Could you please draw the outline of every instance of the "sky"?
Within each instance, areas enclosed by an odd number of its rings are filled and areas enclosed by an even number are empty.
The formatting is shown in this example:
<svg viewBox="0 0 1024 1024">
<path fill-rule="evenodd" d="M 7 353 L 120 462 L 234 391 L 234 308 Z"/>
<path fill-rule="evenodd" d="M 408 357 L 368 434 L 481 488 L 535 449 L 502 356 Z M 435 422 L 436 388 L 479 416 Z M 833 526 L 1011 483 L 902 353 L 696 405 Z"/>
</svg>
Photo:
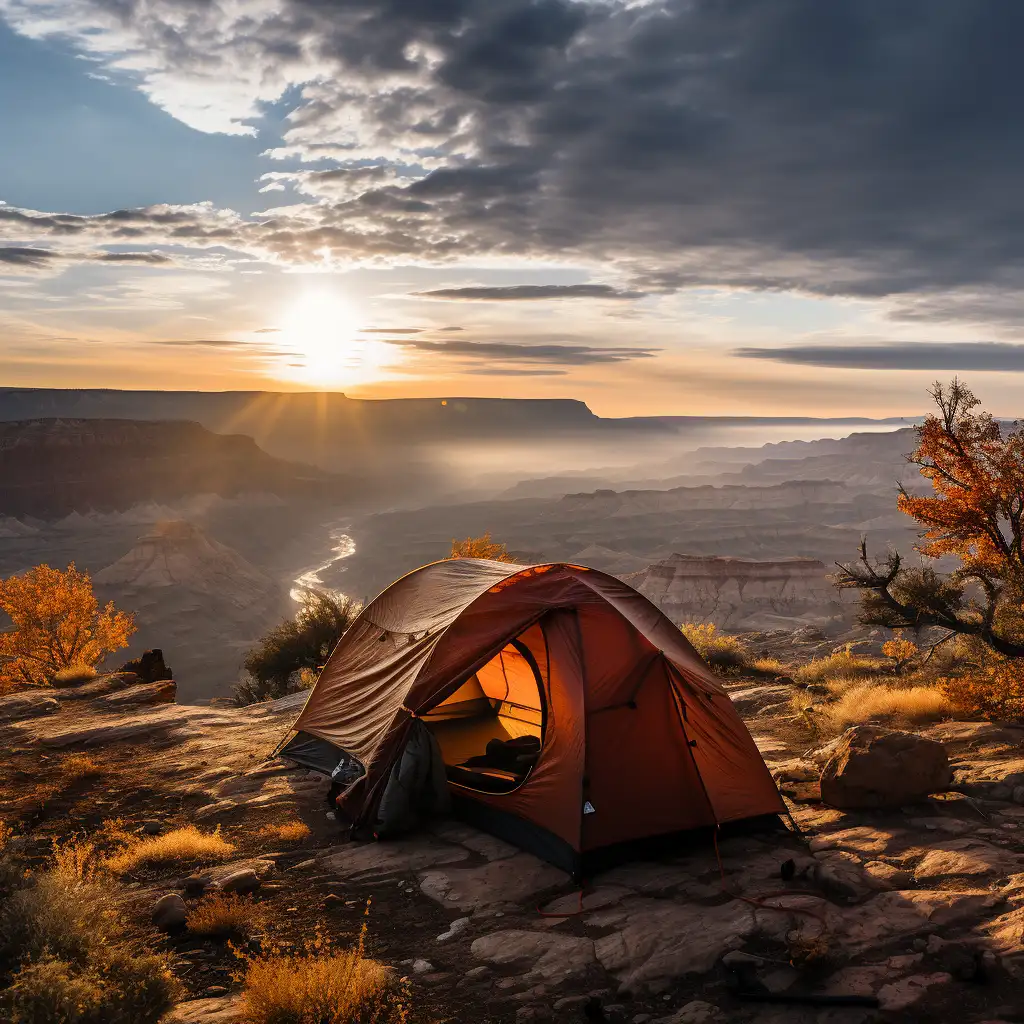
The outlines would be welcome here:
<svg viewBox="0 0 1024 1024">
<path fill-rule="evenodd" d="M 996 415 L 1018 415 L 1024 362 L 1024 61 L 1024 5 L 993 0 L 729 0 L 0 0 L 0 385 L 42 387 L 336 390 L 361 398 L 461 395 L 582 398 L 600 415 L 916 415 L 928 406 L 927 386 L 959 374 Z"/>
</svg>

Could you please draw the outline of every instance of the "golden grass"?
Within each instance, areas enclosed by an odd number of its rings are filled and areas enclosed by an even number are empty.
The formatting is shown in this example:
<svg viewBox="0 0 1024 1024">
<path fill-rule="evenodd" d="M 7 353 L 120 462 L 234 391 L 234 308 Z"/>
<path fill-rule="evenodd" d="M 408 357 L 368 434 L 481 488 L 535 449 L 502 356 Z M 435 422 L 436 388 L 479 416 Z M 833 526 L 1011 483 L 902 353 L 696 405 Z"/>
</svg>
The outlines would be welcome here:
<svg viewBox="0 0 1024 1024">
<path fill-rule="evenodd" d="M 70 785 L 92 776 L 102 774 L 105 770 L 102 765 L 89 755 L 80 753 L 75 753 L 64 758 L 60 765 L 58 770 L 65 785 Z"/>
<path fill-rule="evenodd" d="M 266 826 L 260 830 L 260 834 L 278 840 L 290 842 L 298 842 L 309 838 L 312 834 L 310 828 L 303 822 L 297 820 L 280 824 Z"/>
<path fill-rule="evenodd" d="M 204 899 L 187 912 L 186 923 L 188 930 L 195 935 L 218 938 L 233 936 L 246 937 L 262 929 L 267 924 L 267 916 L 264 909 L 250 900 L 243 899 L 236 894 L 215 894 Z"/>
<path fill-rule="evenodd" d="M 274 954 L 250 959 L 243 974 L 242 1017 L 251 1024 L 353 1024 L 364 1021 L 376 1024 L 399 1024 L 408 1020 L 406 1007 L 402 1001 L 402 991 L 393 975 L 384 965 L 362 956 L 359 948 L 347 951 L 315 953 L 311 951 L 297 955 Z"/>
<path fill-rule="evenodd" d="M 863 680 L 877 675 L 884 670 L 885 663 L 879 659 L 855 655 L 848 650 L 842 650 L 821 658 L 817 658 L 797 669 L 793 675 L 795 681 L 808 685 L 838 683 L 842 680 Z"/>
<path fill-rule="evenodd" d="M 819 713 L 835 731 L 842 731 L 851 726 L 877 718 L 889 718 L 912 724 L 920 724 L 941 719 L 949 715 L 952 709 L 949 699 L 940 689 L 929 686 L 894 687 L 885 685 L 862 684 L 848 688 L 836 701 L 819 709 Z"/>
<path fill-rule="evenodd" d="M 687 622 L 680 625 L 680 630 L 701 657 L 713 668 L 724 669 L 741 667 L 746 664 L 748 656 L 747 648 L 739 638 L 723 633 L 712 623 L 703 623 Z"/>
<path fill-rule="evenodd" d="M 97 677 L 96 669 L 87 665 L 73 665 L 57 671 L 52 678 L 52 685 L 59 688 L 77 686 L 93 680 Z"/>
<path fill-rule="evenodd" d="M 228 859 L 235 851 L 234 845 L 223 839 L 218 831 L 211 833 L 202 833 L 196 826 L 188 825 L 157 836 L 144 838 L 133 837 L 124 848 L 106 859 L 103 866 L 113 874 L 122 875 L 141 868 L 194 863 L 211 863 Z"/>
<path fill-rule="evenodd" d="M 761 674 L 773 676 L 790 674 L 790 668 L 778 659 L 773 657 L 763 657 L 757 658 L 750 662 L 748 667 L 754 671 Z"/>
</svg>

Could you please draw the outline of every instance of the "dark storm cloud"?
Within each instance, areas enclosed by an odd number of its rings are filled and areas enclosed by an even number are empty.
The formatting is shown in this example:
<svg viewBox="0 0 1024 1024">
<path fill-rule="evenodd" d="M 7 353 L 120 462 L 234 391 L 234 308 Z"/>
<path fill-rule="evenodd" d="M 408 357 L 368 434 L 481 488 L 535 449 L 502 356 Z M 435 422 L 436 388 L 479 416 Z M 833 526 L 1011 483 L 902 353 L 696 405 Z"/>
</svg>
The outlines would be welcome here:
<svg viewBox="0 0 1024 1024">
<path fill-rule="evenodd" d="M 477 342 L 466 340 L 452 340 L 434 341 L 418 339 L 394 339 L 391 343 L 417 351 L 473 359 L 483 359 L 502 362 L 572 366 L 618 363 L 653 357 L 659 350 L 648 348 L 612 347 L 566 344 L 530 344 L 511 342 Z"/>
<path fill-rule="evenodd" d="M 252 223 L 195 207 L 118 211 L 97 219 L 0 209 L 15 243 L 47 235 L 116 239 L 154 237 L 195 246 L 223 245 L 286 264 L 308 261 L 325 248 L 345 259 L 384 261 L 530 257 L 610 267 L 639 291 L 710 285 L 811 291 L 823 295 L 927 295 L 991 288 L 1009 295 L 1024 285 L 1024 210 L 1018 198 L 1024 170 L 1023 4 L 959 0 L 653 0 L 647 3 L 520 0 L 286 0 L 263 11 L 183 0 L 50 0 L 53 29 L 94 53 L 133 54 L 148 93 L 182 117 L 205 117 L 220 103 L 225 123 L 240 123 L 268 99 L 295 96 L 281 153 L 353 164 L 317 174 L 295 172 L 296 185 L 322 201 L 269 212 Z M 4 0 L 11 21 L 39 25 L 35 2 Z"/>
<path fill-rule="evenodd" d="M 908 342 L 873 345 L 808 345 L 777 349 L 757 348 L 740 348 L 734 354 L 743 358 L 763 359 L 792 364 L 840 368 L 939 371 L 997 371 L 1024 372 L 1024 344 L 983 342 L 939 343 Z"/>
<path fill-rule="evenodd" d="M 413 293 L 416 297 L 443 300 L 482 301 L 534 301 L 571 298 L 617 299 L 632 299 L 642 297 L 644 293 L 619 290 L 607 285 L 576 284 L 571 285 L 474 286 L 436 289 Z"/>
<path fill-rule="evenodd" d="M 51 250 L 27 247 L 0 247 L 0 264 L 5 264 L 21 268 L 47 268 L 55 255 Z"/>
</svg>

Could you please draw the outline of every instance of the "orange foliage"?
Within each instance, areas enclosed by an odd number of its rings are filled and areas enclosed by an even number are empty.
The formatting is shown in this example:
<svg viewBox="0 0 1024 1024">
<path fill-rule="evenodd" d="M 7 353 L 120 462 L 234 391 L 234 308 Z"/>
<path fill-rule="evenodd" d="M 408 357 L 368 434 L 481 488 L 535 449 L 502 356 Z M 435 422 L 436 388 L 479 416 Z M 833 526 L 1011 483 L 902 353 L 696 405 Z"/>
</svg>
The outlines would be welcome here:
<svg viewBox="0 0 1024 1024">
<path fill-rule="evenodd" d="M 904 637 L 902 630 L 894 630 L 894 638 L 882 644 L 881 650 L 883 655 L 893 661 L 897 669 L 901 669 L 909 663 L 919 652 L 917 645 Z"/>
<path fill-rule="evenodd" d="M 46 685 L 56 672 L 71 666 L 98 664 L 108 653 L 125 647 L 136 628 L 133 616 L 117 610 L 112 601 L 100 610 L 88 574 L 79 572 L 72 562 L 64 572 L 43 564 L 0 582 L 0 609 L 12 620 L 13 628 L 0 633 L 0 691 L 18 685 Z"/>
<path fill-rule="evenodd" d="M 449 558 L 478 558 L 510 563 L 515 563 L 515 558 L 510 555 L 505 544 L 492 541 L 490 533 L 488 532 L 480 537 L 466 539 L 461 541 L 453 540 Z"/>
<path fill-rule="evenodd" d="M 931 558 L 952 554 L 960 559 L 964 571 L 1001 579 L 1024 568 L 1022 545 L 1024 522 L 1024 430 L 1019 428 L 1005 435 L 990 414 L 972 412 L 981 403 L 965 386 L 955 379 L 947 389 L 936 383 L 932 392 L 941 414 L 929 416 L 917 430 L 918 444 L 910 459 L 932 484 L 933 495 L 918 496 L 902 491 L 897 506 L 924 526 L 919 552 Z"/>
<path fill-rule="evenodd" d="M 1024 669 L 1016 661 L 1002 661 L 959 677 L 942 680 L 938 686 L 958 711 L 969 716 L 977 716 L 1004 721 L 1024 721 Z"/>
</svg>

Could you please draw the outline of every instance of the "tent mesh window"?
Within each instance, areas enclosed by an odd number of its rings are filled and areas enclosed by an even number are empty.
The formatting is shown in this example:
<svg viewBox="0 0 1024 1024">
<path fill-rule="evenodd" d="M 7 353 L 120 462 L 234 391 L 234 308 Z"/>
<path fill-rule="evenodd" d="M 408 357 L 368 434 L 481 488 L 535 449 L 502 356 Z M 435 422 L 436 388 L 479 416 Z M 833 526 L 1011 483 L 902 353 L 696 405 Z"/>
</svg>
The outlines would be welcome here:
<svg viewBox="0 0 1024 1024">
<path fill-rule="evenodd" d="M 524 643 L 512 641 L 472 675 L 449 698 L 421 716 L 437 739 L 450 781 L 466 788 L 495 793 L 510 793 L 524 783 L 535 765 L 543 744 L 545 719 L 544 686 L 536 661 Z"/>
</svg>

